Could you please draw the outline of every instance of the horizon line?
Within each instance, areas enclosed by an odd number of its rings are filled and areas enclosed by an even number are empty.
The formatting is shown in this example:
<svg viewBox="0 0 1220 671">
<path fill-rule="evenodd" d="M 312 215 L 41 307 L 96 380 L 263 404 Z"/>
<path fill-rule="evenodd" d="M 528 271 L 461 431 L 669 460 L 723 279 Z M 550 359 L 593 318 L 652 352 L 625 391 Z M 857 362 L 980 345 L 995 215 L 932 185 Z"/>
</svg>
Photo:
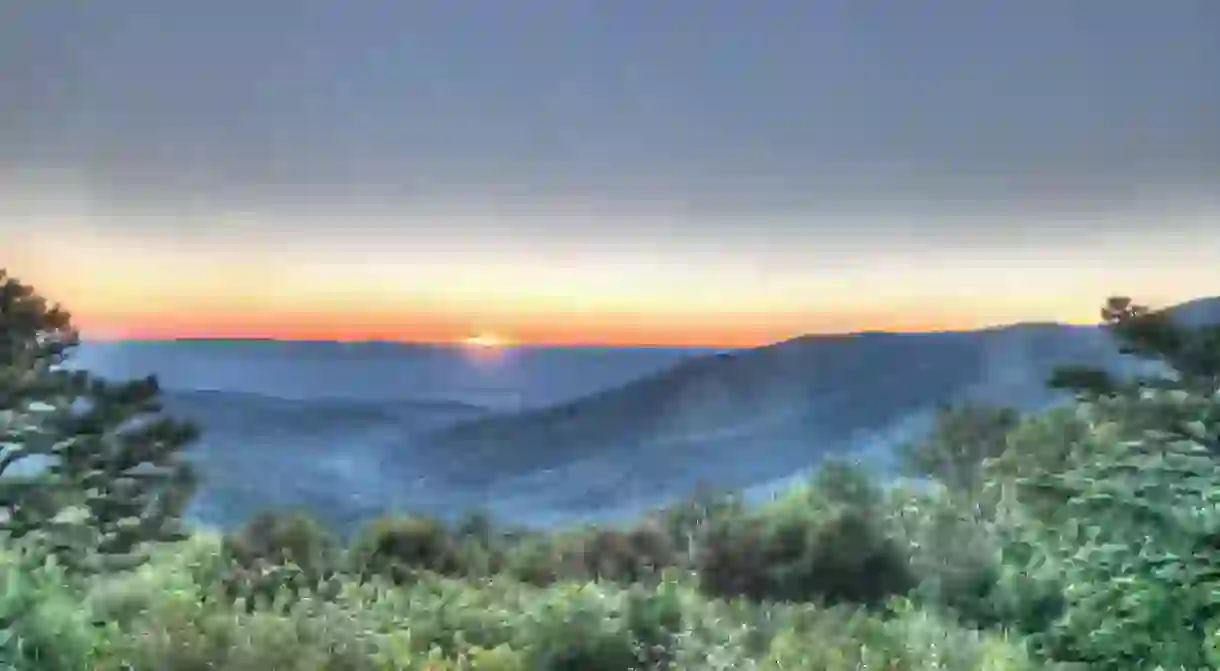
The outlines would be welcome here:
<svg viewBox="0 0 1220 671">
<path fill-rule="evenodd" d="M 1096 327 L 1101 325 L 1101 321 L 1081 322 L 1046 320 L 1025 320 L 959 328 L 936 328 L 921 330 L 866 329 L 851 331 L 832 331 L 800 333 L 786 338 L 749 345 L 705 343 L 676 344 L 572 342 L 510 342 L 489 349 L 494 350 L 551 349 L 658 349 L 681 350 L 744 350 L 764 347 L 806 338 L 828 338 L 877 335 L 917 336 L 922 335 L 973 333 L 1031 326 Z M 439 341 L 386 338 L 353 339 L 319 338 L 299 338 L 268 336 L 188 336 L 158 337 L 123 336 L 90 336 L 82 331 L 81 342 L 124 343 L 263 343 L 308 344 L 385 345 L 432 347 L 458 349 L 472 347 L 460 340 Z"/>
</svg>

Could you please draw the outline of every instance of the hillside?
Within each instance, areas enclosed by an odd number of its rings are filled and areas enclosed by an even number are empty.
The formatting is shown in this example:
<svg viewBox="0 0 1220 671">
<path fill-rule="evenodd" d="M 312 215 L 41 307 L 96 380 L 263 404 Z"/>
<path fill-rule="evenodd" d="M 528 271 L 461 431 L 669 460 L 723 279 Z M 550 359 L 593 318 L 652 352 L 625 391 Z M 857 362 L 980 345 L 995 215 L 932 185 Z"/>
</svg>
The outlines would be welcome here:
<svg viewBox="0 0 1220 671">
<path fill-rule="evenodd" d="M 184 391 L 171 389 L 164 392 L 164 407 L 174 415 L 198 423 L 204 430 L 200 443 L 191 449 L 191 455 L 204 477 L 205 485 L 195 502 L 191 516 L 208 523 L 228 526 L 245 520 L 252 511 L 270 507 L 306 507 L 339 526 L 380 513 L 396 484 L 382 479 L 381 464 L 388 444 L 399 442 L 412 433 L 441 427 L 488 413 L 488 409 L 453 401 L 412 400 L 374 402 L 341 398 L 316 398 L 308 402 L 253 393 L 208 390 Z"/>
<path fill-rule="evenodd" d="M 486 415 L 490 412 L 486 407 L 451 400 L 409 399 L 392 402 L 372 402 L 341 397 L 311 399 L 307 405 L 298 400 L 256 393 L 212 390 L 188 391 L 169 389 L 162 394 L 168 412 L 191 419 L 204 427 L 221 426 L 237 431 L 243 430 L 258 431 L 270 426 L 291 426 L 298 431 L 341 433 L 366 426 L 370 423 L 396 422 L 417 431 L 440 427 Z"/>
<path fill-rule="evenodd" d="M 932 333 L 864 333 L 835 336 L 806 336 L 755 349 L 702 356 L 612 389 L 540 410 L 475 419 L 429 433 L 411 445 L 411 459 L 427 463 L 429 471 L 453 486 L 483 493 L 489 505 L 528 508 L 551 506 L 594 513 L 603 507 L 628 506 L 688 489 L 700 482 L 732 488 L 750 487 L 785 478 L 835 452 L 876 460 L 883 467 L 894 442 L 916 437 L 927 428 L 936 405 L 968 399 L 1000 403 L 1031 410 L 1055 403 L 1058 398 L 1043 384 L 1055 366 L 1067 363 L 1085 363 L 1112 368 L 1127 366 L 1101 328 L 1052 324 L 1022 324 L 976 331 Z M 1182 307 L 1190 321 L 1199 321 L 1220 310 L 1220 301 L 1198 301 Z"/>
<path fill-rule="evenodd" d="M 165 401 L 170 412 L 199 422 L 206 431 L 192 453 L 207 478 L 192 515 L 205 523 L 230 526 L 267 507 L 303 506 L 341 527 L 388 509 L 412 509 L 450 516 L 478 506 L 515 521 L 541 525 L 591 518 L 619 518 L 684 494 L 701 482 L 764 496 L 829 454 L 850 455 L 884 468 L 895 444 L 926 432 L 937 404 L 968 398 L 1034 409 L 1057 400 L 1042 384 L 1055 365 L 1074 361 L 1116 366 L 1120 359 L 1101 329 L 1047 324 L 1024 324 L 980 331 L 920 334 L 882 333 L 803 337 L 760 348 L 721 353 L 536 351 L 485 374 L 504 372 L 538 390 L 535 398 L 565 396 L 580 385 L 602 390 L 517 413 L 437 398 L 431 386 L 453 389 L 469 364 L 451 356 L 445 369 L 438 353 L 387 347 L 337 348 L 326 345 L 204 345 L 151 345 L 132 348 L 159 354 L 157 367 L 182 386 L 167 388 Z M 1220 320 L 1220 300 L 1202 300 L 1174 308 L 1183 321 L 1198 323 Z M 106 352 L 111 367 L 150 367 L 118 348 Z M 266 388 L 276 393 L 181 388 L 214 380 L 239 389 Z M 554 390 L 546 387 L 553 374 L 565 378 Z"/>
<path fill-rule="evenodd" d="M 1195 327 L 1207 325 L 1220 324 L 1220 297 L 1206 297 L 1185 302 L 1166 309 L 1177 322 L 1185 326 Z"/>
</svg>

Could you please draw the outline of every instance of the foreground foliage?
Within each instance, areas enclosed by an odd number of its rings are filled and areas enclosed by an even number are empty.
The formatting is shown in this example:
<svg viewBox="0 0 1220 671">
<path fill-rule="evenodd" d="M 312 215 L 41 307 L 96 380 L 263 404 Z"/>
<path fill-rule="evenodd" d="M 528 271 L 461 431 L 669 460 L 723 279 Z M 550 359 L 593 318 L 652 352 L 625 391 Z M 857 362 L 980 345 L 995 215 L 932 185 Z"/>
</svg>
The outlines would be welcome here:
<svg viewBox="0 0 1220 671">
<path fill-rule="evenodd" d="M 775 605 L 708 599 L 683 575 L 666 576 L 651 587 L 625 587 L 610 583 L 559 583 L 543 589 L 503 578 L 467 582 L 428 574 L 398 586 L 381 579 L 361 582 L 348 578 L 330 599 L 306 594 L 292 601 L 285 592 L 252 611 L 231 603 L 217 588 L 223 552 L 221 540 L 201 535 L 168 551 L 129 575 L 106 575 L 75 584 L 52 565 L 32 572 L 16 571 L 7 555 L 2 566 L 7 600 L 33 598 L 38 606 L 14 628 L 23 649 L 9 651 L 19 668 L 58 669 L 184 669 L 566 669 L 618 671 L 637 668 L 733 669 L 778 668 L 833 669 L 877 668 L 1020 669 L 1038 668 L 1021 647 L 997 634 L 966 630 L 945 618 L 914 609 L 908 601 L 896 600 L 873 614 L 854 607 L 821 608 L 807 604 Z"/>
<path fill-rule="evenodd" d="M 161 414 L 158 383 L 152 378 L 120 382 L 109 381 L 65 367 L 79 339 L 69 314 L 0 269 L 0 530 L 15 539 L 28 539 L 27 548 L 36 548 L 79 570 L 102 571 L 127 569 L 143 561 L 149 543 L 184 538 L 181 516 L 195 487 L 195 476 L 181 453 L 199 435 L 196 427 Z"/>
</svg>

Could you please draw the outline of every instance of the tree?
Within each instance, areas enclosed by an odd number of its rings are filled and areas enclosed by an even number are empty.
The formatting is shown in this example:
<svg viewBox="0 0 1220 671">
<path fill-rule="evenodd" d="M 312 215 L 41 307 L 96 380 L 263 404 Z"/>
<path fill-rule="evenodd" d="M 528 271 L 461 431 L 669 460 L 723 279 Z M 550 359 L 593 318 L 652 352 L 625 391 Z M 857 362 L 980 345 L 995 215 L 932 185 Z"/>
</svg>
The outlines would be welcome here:
<svg viewBox="0 0 1220 671">
<path fill-rule="evenodd" d="M 64 367 L 80 338 L 68 312 L 50 304 L 32 288 L 0 270 L 0 529 L 11 539 L 26 542 L 77 570 L 125 569 L 143 562 L 148 543 L 184 538 L 181 516 L 196 486 L 195 472 L 183 458 L 184 449 L 199 437 L 196 426 L 163 415 L 155 377 L 116 383 Z"/>
<path fill-rule="evenodd" d="M 1141 376 L 1129 383 L 1120 383 L 1106 371 L 1082 366 L 1067 366 L 1056 369 L 1048 381 L 1052 388 L 1069 390 L 1088 396 L 1110 395 L 1143 387 L 1175 388 L 1214 393 L 1220 386 L 1220 324 L 1191 328 L 1175 323 L 1168 312 L 1151 310 L 1145 306 L 1134 304 L 1129 297 L 1110 297 L 1100 311 L 1103 324 L 1117 340 L 1120 353 L 1146 361 L 1162 364 L 1165 370 L 1159 374 Z"/>
<path fill-rule="evenodd" d="M 979 481 L 984 463 L 988 459 L 1000 456 L 1005 451 L 1008 435 L 1020 424 L 1020 414 L 1014 409 L 970 403 L 940 407 L 931 433 L 922 440 L 900 446 L 899 456 L 906 471 L 912 475 L 932 477 L 954 490 L 972 489 Z"/>
<path fill-rule="evenodd" d="M 1012 436 L 1008 452 L 990 465 L 989 485 L 1005 522 L 994 527 L 1001 531 L 1005 567 L 1026 575 L 1060 576 L 1065 585 L 1062 611 L 1044 626 L 1028 630 L 1028 640 L 1050 659 L 1082 663 L 1097 669 L 1166 668 L 1214 668 L 1220 661 L 1217 632 L 1220 625 L 1220 440 L 1220 326 L 1190 327 L 1175 322 L 1168 312 L 1154 312 L 1123 297 L 1109 298 L 1101 315 L 1123 354 L 1157 365 L 1132 379 L 1118 380 L 1105 371 L 1084 367 L 1061 368 L 1051 377 L 1051 386 L 1078 392 L 1077 404 L 1026 423 Z"/>
<path fill-rule="evenodd" d="M 1136 395 L 1120 394 L 1079 402 L 1074 410 L 1085 432 L 1072 439 L 1060 464 L 1054 468 L 1030 468 L 1011 482 L 1009 503 L 1021 522 L 1008 528 L 1004 562 L 1026 575 L 1048 574 L 1059 575 L 1070 588 L 1064 594 L 1065 611 L 1032 640 L 1046 655 L 1061 661 L 1082 662 L 1095 669 L 1172 668 L 1214 668 L 1220 657 L 1208 657 L 1208 641 L 1220 628 L 1220 463 L 1213 455 L 1220 432 L 1220 398 L 1179 389 L 1155 389 Z"/>
</svg>

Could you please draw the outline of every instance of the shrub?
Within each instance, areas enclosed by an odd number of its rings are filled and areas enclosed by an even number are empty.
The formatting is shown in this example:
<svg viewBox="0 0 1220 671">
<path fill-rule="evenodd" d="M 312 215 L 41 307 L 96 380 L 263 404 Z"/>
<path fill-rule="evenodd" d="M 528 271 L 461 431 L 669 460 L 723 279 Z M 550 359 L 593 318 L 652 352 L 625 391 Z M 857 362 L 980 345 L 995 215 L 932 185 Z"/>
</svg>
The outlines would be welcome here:
<svg viewBox="0 0 1220 671">
<path fill-rule="evenodd" d="M 676 558 L 673 541 L 656 525 L 645 523 L 623 531 L 615 529 L 595 529 L 580 538 L 578 549 L 580 569 L 585 579 L 605 579 L 627 584 L 651 581 L 659 575 L 660 569 L 675 565 Z"/>
<path fill-rule="evenodd" d="M 904 545 L 910 557 L 911 572 L 918 586 L 912 598 L 923 606 L 947 608 L 976 626 L 992 626 L 1001 620 L 994 604 L 1001 573 L 1000 540 L 969 499 L 949 490 L 926 492 L 896 490 L 892 492 L 890 521 L 894 536 Z"/>
<path fill-rule="evenodd" d="M 832 604 L 842 602 L 876 604 L 892 595 L 906 593 L 914 584 L 907 555 L 899 544 L 889 537 L 879 507 L 881 496 L 860 469 L 835 464 L 812 480 L 808 487 L 791 492 L 787 496 L 747 516 L 715 523 L 703 541 L 697 567 L 702 587 L 709 595 L 787 601 L 816 600 Z"/>
<path fill-rule="evenodd" d="M 341 549 L 336 539 L 312 518 L 302 513 L 287 513 L 265 512 L 252 519 L 240 533 L 224 538 L 222 553 L 229 566 L 219 581 L 228 600 L 244 599 L 248 610 L 271 604 L 282 594 L 289 602 L 307 595 L 331 597 L 338 588 L 336 574 L 341 564 Z"/>
<path fill-rule="evenodd" d="M 322 577 L 333 573 L 339 566 L 341 548 L 336 538 L 311 516 L 301 512 L 283 513 L 265 512 L 255 516 L 239 533 L 226 538 L 226 551 L 241 564 L 248 566 L 259 560 L 272 564 L 294 564 L 310 574 Z"/>
<path fill-rule="evenodd" d="M 880 618 L 859 610 L 811 612 L 806 610 L 790 615 L 784 627 L 771 641 L 762 668 L 843 670 L 880 669 L 900 671 L 922 671 L 926 669 L 986 669 L 990 671 L 1029 671 L 1045 668 L 1031 657 L 1020 643 L 1001 635 L 961 629 L 952 622 L 913 608 L 909 602 L 900 600 L 892 603 L 888 617 Z"/>
<path fill-rule="evenodd" d="M 43 565 L 33 566 L 24 558 L 11 551 L 0 551 L 0 665 L 16 670 L 65 671 L 86 668 L 96 659 L 97 648 L 101 643 L 101 634 L 88 611 L 80 607 L 79 586 L 51 556 Z"/>
<path fill-rule="evenodd" d="M 663 582 L 652 588 L 637 586 L 624 591 L 609 585 L 564 585 L 549 591 L 523 614 L 513 647 L 527 652 L 533 664 L 531 668 L 559 671 L 621 671 L 625 669 L 667 669 L 679 636 L 684 630 L 684 605 L 680 586 L 671 582 Z"/>
<path fill-rule="evenodd" d="M 1070 428 L 1033 455 L 1007 454 L 995 463 L 988 492 L 1006 532 L 1006 565 L 1028 573 L 1058 573 L 1064 577 L 1063 612 L 1031 637 L 1034 644 L 1047 658 L 1087 663 L 1090 668 L 1201 668 L 1218 663 L 1212 647 L 1220 615 L 1220 554 L 1216 550 L 1220 518 L 1220 325 L 1188 329 L 1125 298 L 1111 298 L 1101 314 L 1123 351 L 1152 364 L 1141 377 L 1120 381 L 1099 370 L 1075 368 L 1058 370 L 1051 384 L 1079 392 L 1074 420 L 1061 413 L 1056 423 Z"/>
<path fill-rule="evenodd" d="M 1018 425 L 1021 417 L 1016 410 L 971 403 L 952 406 L 943 406 L 938 410 L 934 426 L 929 435 L 922 440 L 898 446 L 898 455 L 906 471 L 912 475 L 930 477 L 955 490 L 971 490 L 979 485 L 984 463 L 989 459 L 998 456 L 1005 450 L 1008 436 Z"/>
<path fill-rule="evenodd" d="M 706 532 L 696 559 L 696 565 L 700 588 L 704 593 L 716 597 L 742 597 L 753 600 L 774 598 L 774 588 L 767 571 L 764 534 L 758 524 L 744 521 L 722 521 Z"/>
<path fill-rule="evenodd" d="M 701 484 L 690 497 L 685 500 L 653 512 L 645 519 L 663 529 L 670 538 L 681 564 L 689 566 L 694 564 L 701 540 L 709 532 L 714 521 L 723 521 L 743 517 L 745 508 L 740 498 Z"/>
<path fill-rule="evenodd" d="M 380 518 L 368 524 L 358 535 L 350 553 L 353 568 L 363 576 L 381 575 L 398 582 L 409 581 L 421 569 L 447 575 L 460 575 L 465 567 L 460 565 L 456 541 L 439 521 L 421 517 Z"/>
<path fill-rule="evenodd" d="M 841 510 L 816 528 L 809 540 L 809 565 L 788 578 L 799 597 L 819 597 L 829 603 L 846 603 L 878 604 L 892 595 L 905 593 L 914 586 L 914 577 L 909 571 L 907 557 L 894 542 L 884 536 L 875 521 L 859 510 Z M 781 581 L 780 591 L 785 591 L 786 581 Z"/>
<path fill-rule="evenodd" d="M 519 581 L 536 586 L 547 586 L 559 580 L 564 574 L 565 557 L 554 539 L 531 535 L 521 539 L 508 550 L 505 557 L 505 570 L 506 574 Z"/>
<path fill-rule="evenodd" d="M 1152 660 L 1171 667 L 1203 668 L 1208 627 L 1220 621 L 1220 555 L 1213 548 L 1220 531 L 1220 464 L 1203 443 L 1220 432 L 1220 399 L 1203 399 L 1185 392 L 1150 391 L 1138 397 L 1104 397 L 1079 409 L 1094 427 L 1090 436 L 1077 446 L 1069 467 L 1061 472 L 1041 473 L 1016 481 L 1017 504 L 1029 493 L 1037 505 L 1024 507 L 1030 516 L 1013 537 L 1012 561 L 1023 562 L 1032 570 L 1047 565 L 1062 573 L 1067 584 L 1065 612 L 1038 641 L 1049 657 L 1087 663 L 1093 668 L 1141 668 Z M 1159 415 L 1166 421 L 1161 429 L 1151 428 L 1146 420 Z M 1126 424 L 1126 417 L 1145 419 Z M 1182 424 L 1183 414 L 1195 418 Z"/>
</svg>

